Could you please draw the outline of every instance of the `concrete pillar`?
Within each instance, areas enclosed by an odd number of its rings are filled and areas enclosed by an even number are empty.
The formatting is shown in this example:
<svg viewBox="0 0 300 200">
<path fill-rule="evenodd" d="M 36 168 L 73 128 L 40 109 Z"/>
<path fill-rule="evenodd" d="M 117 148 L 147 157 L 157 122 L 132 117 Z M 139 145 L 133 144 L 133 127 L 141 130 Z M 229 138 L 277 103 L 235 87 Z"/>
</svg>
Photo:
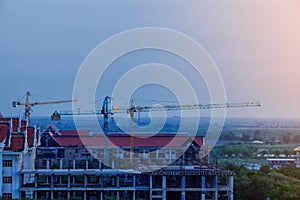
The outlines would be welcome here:
<svg viewBox="0 0 300 200">
<path fill-rule="evenodd" d="M 71 181 L 70 178 L 71 180 L 71 175 L 69 173 L 68 175 L 68 188 L 70 188 Z"/>
<path fill-rule="evenodd" d="M 54 174 L 51 174 L 50 177 L 50 183 L 52 189 L 54 185 Z"/>
<path fill-rule="evenodd" d="M 84 192 L 84 196 L 83 199 L 86 200 L 87 199 L 87 195 L 85 190 Z"/>
<path fill-rule="evenodd" d="M 112 181 L 112 186 L 115 186 L 115 183 L 114 176 L 111 177 Z"/>
<path fill-rule="evenodd" d="M 50 169 L 50 161 L 48 160 L 46 160 L 46 169 Z"/>
<path fill-rule="evenodd" d="M 63 165 L 63 159 L 60 159 L 60 169 L 62 169 Z"/>
<path fill-rule="evenodd" d="M 51 190 L 50 194 L 50 198 L 53 199 L 54 199 L 53 189 L 54 183 L 54 174 L 51 174 L 50 179 Z"/>
<path fill-rule="evenodd" d="M 88 175 L 84 174 L 84 185 L 85 189 L 87 185 L 87 176 Z"/>
<path fill-rule="evenodd" d="M 218 175 L 216 175 L 215 178 L 215 200 L 219 199 L 218 198 Z"/>
<path fill-rule="evenodd" d="M 72 161 L 73 167 L 74 170 L 76 166 L 76 161 L 75 159 Z"/>
<path fill-rule="evenodd" d="M 26 192 L 25 193 L 25 197 L 29 199 L 32 199 L 34 195 L 34 193 L 35 193 L 37 192 L 28 191 Z M 35 194 L 35 196 L 36 196 L 36 195 Z"/>
<path fill-rule="evenodd" d="M 39 187 L 38 186 L 38 174 L 36 173 L 34 178 L 35 182 L 35 188 Z"/>
<path fill-rule="evenodd" d="M 136 183 L 136 175 L 133 175 L 133 186 L 135 189 Z"/>
<path fill-rule="evenodd" d="M 70 191 L 67 191 L 67 198 L 70 199 Z"/>
<path fill-rule="evenodd" d="M 100 195 L 100 200 L 103 200 L 103 192 L 101 190 Z"/>
<path fill-rule="evenodd" d="M 134 189 L 133 194 L 133 198 L 131 199 L 136 200 L 136 191 Z"/>
<path fill-rule="evenodd" d="M 149 196 L 149 200 L 152 200 L 152 175 L 150 175 L 149 180 L 149 189 L 150 193 Z"/>
<path fill-rule="evenodd" d="M 181 200 L 185 200 L 186 198 L 185 197 L 185 193 L 186 181 L 186 177 L 184 176 L 182 176 L 181 183 L 182 191 L 181 196 Z"/>
<path fill-rule="evenodd" d="M 163 176 L 162 179 L 162 198 L 163 200 L 167 200 L 166 193 L 166 176 Z"/>
<path fill-rule="evenodd" d="M 86 160 L 85 165 L 86 163 L 85 169 L 88 169 L 88 160 Z"/>
<path fill-rule="evenodd" d="M 134 187 L 133 194 L 133 200 L 137 199 L 136 198 L 136 175 L 133 175 L 133 189 Z"/>
<path fill-rule="evenodd" d="M 205 176 L 203 176 L 201 177 L 202 189 L 201 196 L 201 200 L 205 200 L 205 183 L 206 185 L 205 180 Z"/>
<path fill-rule="evenodd" d="M 102 176 L 99 176 L 99 183 L 100 187 L 103 187 L 102 180 Z"/>
<path fill-rule="evenodd" d="M 120 181 L 120 177 L 121 176 L 117 175 L 117 184 L 116 185 L 119 189 L 120 185 L 120 183 L 119 185 Z"/>
<path fill-rule="evenodd" d="M 229 185 L 230 189 L 229 196 L 229 200 L 233 200 L 233 198 L 234 192 L 233 194 L 234 190 L 233 191 L 234 184 L 234 180 L 233 176 L 230 176 L 229 179 Z"/>
</svg>

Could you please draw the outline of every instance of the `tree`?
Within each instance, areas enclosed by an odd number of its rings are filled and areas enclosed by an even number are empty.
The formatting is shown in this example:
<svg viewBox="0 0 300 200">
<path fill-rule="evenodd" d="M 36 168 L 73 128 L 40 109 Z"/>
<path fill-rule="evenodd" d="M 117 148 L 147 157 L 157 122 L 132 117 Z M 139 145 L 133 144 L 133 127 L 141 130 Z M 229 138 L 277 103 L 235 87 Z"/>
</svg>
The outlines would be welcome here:
<svg viewBox="0 0 300 200">
<path fill-rule="evenodd" d="M 242 139 L 240 139 L 244 142 L 249 142 L 251 139 L 249 134 L 243 133 L 242 135 Z"/>
<path fill-rule="evenodd" d="M 295 135 L 293 138 L 293 142 L 296 143 L 300 143 L 300 135 Z"/>
<path fill-rule="evenodd" d="M 287 144 L 292 142 L 292 139 L 291 134 L 286 134 L 282 136 L 282 140 L 284 144 L 285 142 Z"/>
<path fill-rule="evenodd" d="M 276 149 L 277 150 L 273 150 L 273 153 L 277 156 L 279 156 L 281 154 L 280 150 Z"/>
<path fill-rule="evenodd" d="M 270 166 L 268 165 L 262 165 L 260 169 L 260 171 L 261 173 L 266 175 L 271 172 Z"/>
<path fill-rule="evenodd" d="M 230 141 L 234 140 L 234 135 L 230 130 L 230 132 L 222 134 L 221 137 L 221 139 L 225 140 Z"/>
<path fill-rule="evenodd" d="M 299 169 L 292 167 L 283 167 L 278 170 L 270 170 L 269 166 L 264 166 L 258 171 L 251 171 L 245 168 L 239 168 L 232 166 L 231 169 L 233 169 L 236 175 L 235 178 L 234 187 L 236 192 L 235 193 L 234 199 L 239 200 L 249 199 L 262 200 L 269 198 L 273 200 L 296 200 L 300 199 L 300 176 Z"/>
<path fill-rule="evenodd" d="M 280 168 L 277 171 L 282 174 L 284 174 L 284 175 L 292 178 L 296 178 L 300 180 L 300 169 L 298 169 L 294 166 L 284 166 Z"/>
<path fill-rule="evenodd" d="M 260 132 L 259 131 L 255 131 L 253 138 L 253 140 L 255 140 L 262 141 L 263 139 L 263 137 L 262 137 Z"/>
</svg>

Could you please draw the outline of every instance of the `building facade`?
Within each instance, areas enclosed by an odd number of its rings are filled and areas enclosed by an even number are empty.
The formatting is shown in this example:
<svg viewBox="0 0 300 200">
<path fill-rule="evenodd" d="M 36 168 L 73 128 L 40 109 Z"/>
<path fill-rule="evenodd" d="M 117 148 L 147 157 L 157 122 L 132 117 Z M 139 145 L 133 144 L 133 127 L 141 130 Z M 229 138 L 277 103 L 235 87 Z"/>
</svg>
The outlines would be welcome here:
<svg viewBox="0 0 300 200">
<path fill-rule="evenodd" d="M 21 190 L 24 197 L 38 199 L 68 199 L 72 198 L 79 199 L 99 200 L 108 199 L 160 199 L 179 199 L 183 200 L 188 199 L 195 199 L 199 200 L 212 199 L 233 199 L 233 172 L 214 169 L 206 169 L 198 167 L 168 167 L 151 172 L 145 172 L 113 169 L 79 168 L 63 169 L 62 164 L 60 169 L 50 169 L 22 170 L 22 176 L 35 174 L 35 183 L 22 185 Z M 89 161 L 86 161 L 86 166 L 89 166 Z"/>
<path fill-rule="evenodd" d="M 36 153 L 36 147 L 38 142 L 38 138 L 39 132 L 35 127 L 30 126 L 26 126 L 26 122 L 21 120 L 17 118 L 0 118 L 0 158 L 1 162 L 0 169 L 1 170 L 0 177 L 0 195 L 2 198 L 13 199 L 21 199 L 21 193 L 20 188 L 23 183 L 33 183 L 34 179 L 34 176 L 26 175 L 21 180 L 21 171 L 25 169 L 31 170 L 35 168 L 34 164 Z"/>
</svg>

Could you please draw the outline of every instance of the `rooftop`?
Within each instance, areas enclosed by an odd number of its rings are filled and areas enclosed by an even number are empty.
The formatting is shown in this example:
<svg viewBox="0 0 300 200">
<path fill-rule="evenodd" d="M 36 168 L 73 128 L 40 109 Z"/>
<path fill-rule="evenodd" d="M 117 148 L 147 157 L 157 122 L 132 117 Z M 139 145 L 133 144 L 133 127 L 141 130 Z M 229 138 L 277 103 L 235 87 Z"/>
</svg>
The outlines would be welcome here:
<svg viewBox="0 0 300 200">
<path fill-rule="evenodd" d="M 34 138 L 36 135 L 38 141 L 38 131 L 36 132 L 35 128 L 31 126 L 26 126 L 26 121 L 22 120 L 18 118 L 6 118 L 0 117 L 0 142 L 4 144 L 4 150 L 7 151 L 17 151 L 15 152 L 23 151 L 26 144 L 30 147 L 34 145 L 35 138 Z M 25 138 L 27 139 L 27 143 L 26 143 Z"/>
<path fill-rule="evenodd" d="M 202 146 L 203 142 L 202 141 L 203 137 L 192 137 L 184 133 L 178 134 L 165 133 L 161 133 L 153 135 L 145 133 L 134 133 L 134 138 L 133 142 L 135 147 L 165 147 L 163 146 L 177 147 L 185 145 L 185 144 L 194 142 L 197 146 Z M 47 130 L 47 132 L 45 132 L 41 135 L 45 136 L 45 134 L 51 137 L 54 142 L 59 146 L 67 147 L 68 146 L 86 146 L 90 147 L 97 146 L 104 146 L 105 142 L 104 133 L 94 133 L 90 136 L 88 131 L 64 130 L 57 132 L 52 132 L 51 130 Z M 108 135 L 108 145 L 112 147 L 114 146 L 123 147 L 130 147 L 131 136 L 125 133 L 123 134 L 112 133 Z"/>
</svg>

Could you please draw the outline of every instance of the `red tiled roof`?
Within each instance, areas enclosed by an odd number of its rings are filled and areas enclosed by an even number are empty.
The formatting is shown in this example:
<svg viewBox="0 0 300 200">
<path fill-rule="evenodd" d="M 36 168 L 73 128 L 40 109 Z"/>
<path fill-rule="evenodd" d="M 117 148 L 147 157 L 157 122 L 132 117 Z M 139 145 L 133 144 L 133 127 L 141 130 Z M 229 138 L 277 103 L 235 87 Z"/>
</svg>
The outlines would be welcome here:
<svg viewBox="0 0 300 200">
<path fill-rule="evenodd" d="M 4 122 L 0 123 L 0 142 L 2 142 L 8 137 L 9 131 L 9 123 L 5 123 Z"/>
<path fill-rule="evenodd" d="M 0 118 L 0 142 L 3 142 L 6 138 L 11 137 L 10 140 L 10 146 L 5 146 L 4 150 L 21 151 L 24 149 L 24 142 L 25 138 L 24 134 L 19 132 L 25 132 L 26 130 L 26 122 L 25 120 L 21 120 L 21 122 L 19 118 Z M 34 135 L 34 127 L 28 125 L 27 130 L 27 142 L 29 147 L 33 147 Z M 21 125 L 20 130 L 17 129 L 19 129 L 19 125 Z M 7 141 L 5 145 L 8 145 L 8 141 Z M 12 134 L 11 136 L 9 135 Z"/>
<path fill-rule="evenodd" d="M 80 131 L 74 130 L 63 130 L 59 132 L 63 135 L 87 135 L 90 133 L 86 130 L 78 130 Z"/>
<path fill-rule="evenodd" d="M 11 138 L 11 143 L 10 147 L 5 147 L 5 150 L 22 151 L 24 148 L 24 135 L 22 134 L 13 134 Z"/>
<path fill-rule="evenodd" d="M 203 138 L 201 137 L 196 137 L 195 136 L 194 141 L 200 148 L 203 144 Z"/>
<path fill-rule="evenodd" d="M 169 146 L 176 147 L 181 146 L 187 143 L 190 138 L 186 135 L 178 135 L 168 134 L 160 134 L 152 137 L 146 138 L 144 134 L 143 137 L 145 138 L 137 137 L 134 138 L 134 147 L 160 147 Z M 82 135 L 84 136 L 68 135 L 56 136 L 52 135 L 53 139 L 61 146 L 104 146 L 104 140 L 103 135 L 99 136 L 94 136 Z M 108 139 L 109 141 L 109 146 L 113 146 L 128 147 L 130 146 L 130 136 L 126 134 L 111 134 Z M 197 137 L 198 138 L 194 138 L 195 143 L 202 147 L 202 139 Z M 141 136 L 136 134 L 135 134 L 137 136 Z"/>
<path fill-rule="evenodd" d="M 0 122 L 9 122 L 10 123 L 12 119 L 12 132 L 17 132 L 18 130 L 19 122 L 19 118 L 0 118 Z"/>
<path fill-rule="evenodd" d="M 29 147 L 32 147 L 33 146 L 34 138 L 34 127 L 27 127 L 27 142 Z"/>
<path fill-rule="evenodd" d="M 34 138 L 34 127 L 30 126 L 26 127 L 21 127 L 20 130 L 21 132 L 25 132 L 27 128 L 27 143 L 29 147 L 32 147 L 33 146 Z"/>
<path fill-rule="evenodd" d="M 81 137 L 77 136 L 56 136 L 52 135 L 53 139 L 61 146 L 83 146 L 85 145 L 90 146 L 94 146 L 103 145 L 103 139 L 102 137 L 84 136 Z M 100 145 L 99 143 L 100 140 Z"/>
<path fill-rule="evenodd" d="M 138 137 L 134 137 L 134 146 L 143 147 L 155 147 L 172 146 L 180 146 L 184 145 L 187 141 L 188 138 L 179 136 L 174 137 L 174 135 L 164 136 L 166 135 L 159 135 L 147 138 L 144 137 L 144 134 L 143 137 L 144 138 Z M 130 137 L 126 135 L 127 136 L 117 137 L 109 137 L 109 140 L 116 146 L 122 146 L 126 147 L 130 146 Z"/>
</svg>

